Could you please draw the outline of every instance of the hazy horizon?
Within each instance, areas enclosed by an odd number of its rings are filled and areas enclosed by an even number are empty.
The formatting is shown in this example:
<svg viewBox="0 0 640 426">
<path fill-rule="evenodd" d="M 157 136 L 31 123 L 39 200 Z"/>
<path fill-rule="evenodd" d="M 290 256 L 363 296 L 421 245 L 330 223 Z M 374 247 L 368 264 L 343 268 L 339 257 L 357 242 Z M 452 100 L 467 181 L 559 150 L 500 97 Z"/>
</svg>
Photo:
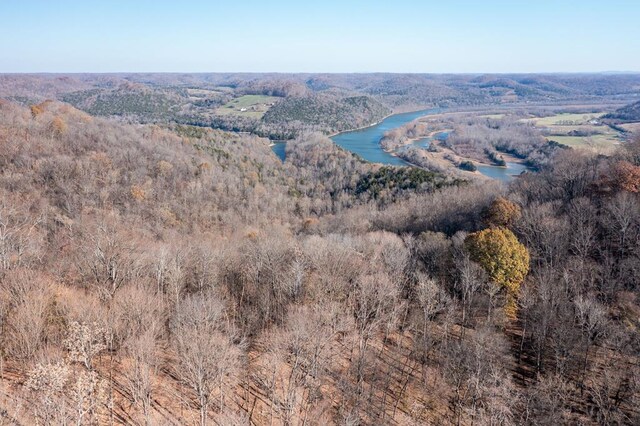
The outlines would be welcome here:
<svg viewBox="0 0 640 426">
<path fill-rule="evenodd" d="M 359 1 L 344 3 L 334 0 L 311 5 L 282 0 L 269 4 L 253 1 L 216 4 L 194 0 L 178 3 L 144 0 L 135 2 L 117 1 L 88 3 L 71 0 L 55 2 L 35 1 L 0 4 L 0 35 L 5 41 L 0 49 L 0 73 L 398 73 L 421 74 L 640 73 L 640 29 L 633 20 L 640 15 L 640 3 L 616 0 L 606 3 L 587 0 L 572 4 L 544 1 L 523 5 L 494 0 L 480 3 L 467 1 L 435 2 L 402 1 L 391 4 L 375 4 Z"/>
</svg>

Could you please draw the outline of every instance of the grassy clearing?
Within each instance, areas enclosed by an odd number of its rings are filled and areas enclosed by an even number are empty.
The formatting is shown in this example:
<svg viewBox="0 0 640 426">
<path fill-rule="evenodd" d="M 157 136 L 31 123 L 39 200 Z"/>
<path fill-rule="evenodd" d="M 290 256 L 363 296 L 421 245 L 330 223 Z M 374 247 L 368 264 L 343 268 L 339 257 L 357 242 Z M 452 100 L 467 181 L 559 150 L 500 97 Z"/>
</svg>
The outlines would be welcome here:
<svg viewBox="0 0 640 426">
<path fill-rule="evenodd" d="M 269 108 L 277 101 L 282 98 L 260 95 L 246 95 L 238 98 L 234 99 L 216 110 L 216 113 L 220 115 L 235 115 L 260 119 Z"/>
<path fill-rule="evenodd" d="M 599 153 L 606 154 L 610 153 L 619 145 L 620 141 L 617 135 L 605 134 L 597 134 L 599 135 L 585 136 L 548 136 L 546 139 L 555 141 L 559 143 L 573 148 L 582 149 L 588 149 Z"/>
<path fill-rule="evenodd" d="M 548 140 L 552 140 L 562 144 L 574 148 L 591 150 L 603 154 L 610 154 L 616 147 L 622 139 L 621 133 L 614 130 L 607 126 L 597 123 L 597 120 L 606 113 L 602 112 L 600 113 L 567 113 L 559 114 L 547 117 L 527 119 L 525 121 L 532 122 L 543 131 Z"/>
</svg>

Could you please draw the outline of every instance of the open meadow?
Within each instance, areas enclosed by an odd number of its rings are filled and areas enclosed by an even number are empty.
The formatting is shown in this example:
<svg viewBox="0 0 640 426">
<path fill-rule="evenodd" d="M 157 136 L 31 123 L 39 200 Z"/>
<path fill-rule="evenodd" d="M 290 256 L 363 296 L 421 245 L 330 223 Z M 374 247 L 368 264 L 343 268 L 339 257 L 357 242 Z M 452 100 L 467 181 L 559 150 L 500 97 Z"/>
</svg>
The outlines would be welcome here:
<svg viewBox="0 0 640 426">
<path fill-rule="evenodd" d="M 236 115 L 254 118 L 261 119 L 268 109 L 276 103 L 280 98 L 271 96 L 261 95 L 245 95 L 234 99 L 216 110 L 217 114 L 224 115 Z"/>
<path fill-rule="evenodd" d="M 603 113 L 562 113 L 546 117 L 527 119 L 522 121 L 532 122 L 540 129 L 545 136 L 547 140 L 556 142 L 573 148 L 586 149 L 603 154 L 609 154 L 617 147 L 624 138 L 622 133 L 601 122 L 600 118 L 605 114 Z"/>
</svg>

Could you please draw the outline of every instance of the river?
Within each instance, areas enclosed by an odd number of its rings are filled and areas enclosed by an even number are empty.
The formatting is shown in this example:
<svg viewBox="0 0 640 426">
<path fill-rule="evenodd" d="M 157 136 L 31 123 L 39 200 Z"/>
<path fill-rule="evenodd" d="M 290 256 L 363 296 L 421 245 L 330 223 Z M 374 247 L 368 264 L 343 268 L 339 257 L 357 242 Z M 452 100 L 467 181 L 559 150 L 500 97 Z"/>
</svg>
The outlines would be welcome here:
<svg viewBox="0 0 640 426">
<path fill-rule="evenodd" d="M 490 178 L 499 180 L 504 181 L 508 181 L 512 179 L 516 176 L 529 169 L 526 165 L 518 163 L 510 162 L 506 162 L 506 167 L 487 165 L 476 164 L 478 171 L 482 174 Z"/>
<path fill-rule="evenodd" d="M 337 134 L 331 138 L 336 144 L 348 150 L 357 154 L 364 159 L 371 162 L 394 165 L 408 165 L 405 161 L 386 152 L 382 149 L 379 142 L 387 131 L 400 127 L 418 118 L 428 115 L 440 112 L 440 108 L 413 112 L 391 115 L 375 125 L 361 129 Z"/>
<path fill-rule="evenodd" d="M 441 112 L 441 109 L 429 109 L 391 115 L 380 122 L 365 128 L 340 133 L 332 137 L 333 142 L 345 149 L 358 155 L 369 162 L 391 165 L 405 166 L 409 164 L 403 160 L 384 151 L 380 145 L 380 141 L 387 131 L 400 127 L 418 118 Z M 503 181 L 508 181 L 528 168 L 524 165 L 507 161 L 506 167 L 489 166 L 477 164 L 478 171 L 487 177 Z M 284 161 L 285 157 L 285 143 L 279 142 L 272 146 L 273 151 Z M 432 138 L 423 138 L 413 143 L 415 146 L 426 147 Z M 448 132 L 441 132 L 434 136 L 439 139 L 448 137 Z"/>
</svg>

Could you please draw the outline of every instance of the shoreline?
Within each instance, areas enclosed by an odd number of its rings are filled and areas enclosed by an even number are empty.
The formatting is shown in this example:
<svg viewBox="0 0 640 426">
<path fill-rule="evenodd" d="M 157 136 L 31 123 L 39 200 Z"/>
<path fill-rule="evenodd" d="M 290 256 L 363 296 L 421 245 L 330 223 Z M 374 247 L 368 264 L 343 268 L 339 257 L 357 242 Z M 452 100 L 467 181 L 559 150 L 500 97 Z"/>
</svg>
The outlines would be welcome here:
<svg viewBox="0 0 640 426">
<path fill-rule="evenodd" d="M 359 131 L 362 130 L 373 127 L 380 124 L 387 119 L 393 116 L 397 115 L 414 113 L 422 111 L 426 111 L 429 109 L 422 108 L 409 111 L 397 112 L 392 112 L 388 114 L 382 118 L 378 121 L 371 124 L 352 129 L 335 132 L 331 134 L 327 135 L 327 137 L 332 138 L 341 134 Z M 425 116 L 432 115 L 430 114 L 426 114 L 423 116 L 417 117 L 413 120 L 417 120 Z M 432 107 L 432 109 L 436 107 Z"/>
<path fill-rule="evenodd" d="M 496 180 L 492 178 L 483 174 L 477 170 L 472 172 L 460 169 L 450 162 L 444 167 L 450 169 L 449 173 L 445 172 L 438 172 L 412 162 L 405 159 L 396 155 L 392 154 L 393 155 L 405 162 L 408 166 L 418 168 L 425 171 L 433 173 L 440 173 L 451 178 L 459 178 L 455 174 L 461 173 L 460 179 L 465 175 L 470 174 L 469 178 L 473 177 L 474 178 L 482 180 Z"/>
<path fill-rule="evenodd" d="M 447 132 L 452 133 L 453 129 L 442 129 L 431 131 L 427 136 L 421 136 L 409 139 L 404 143 L 392 150 L 389 150 L 379 147 L 388 154 L 401 159 L 406 162 L 412 164 L 401 156 L 397 155 L 397 151 L 402 148 L 412 145 L 416 142 L 425 139 L 429 139 L 433 142 L 435 134 Z M 470 161 L 475 164 L 488 167 L 492 167 L 504 169 L 508 169 L 507 165 L 502 166 L 468 157 L 461 156 L 448 149 L 454 155 L 460 159 L 460 161 Z M 506 163 L 510 163 L 522 165 L 528 167 L 525 161 L 511 154 L 497 151 L 504 159 Z M 423 149 L 425 148 L 417 147 L 417 149 Z M 478 173 L 477 171 L 472 173 Z"/>
<path fill-rule="evenodd" d="M 439 130 L 431 131 L 428 135 L 415 137 L 407 140 L 392 151 L 389 151 L 381 147 L 384 151 L 390 154 L 396 151 L 401 148 L 412 145 L 416 142 L 421 141 L 419 140 L 429 139 L 433 140 L 435 135 L 439 133 L 450 133 L 454 131 L 451 129 L 445 129 Z"/>
<path fill-rule="evenodd" d="M 458 168 L 460 162 L 471 161 L 477 166 L 494 168 L 501 170 L 510 170 L 510 164 L 500 166 L 472 158 L 459 156 L 449 149 L 444 153 L 432 153 L 420 146 L 416 146 L 418 150 L 425 151 L 424 156 L 431 161 L 438 163 L 443 169 L 445 174 L 470 179 L 506 180 L 501 177 L 493 177 L 478 170 L 471 172 Z M 445 128 L 431 131 L 425 136 L 421 136 L 409 139 L 398 146 L 390 149 L 383 148 L 381 144 L 382 137 L 376 141 L 377 149 L 386 155 L 401 162 L 393 165 L 403 167 L 416 167 L 423 170 L 434 171 L 408 160 L 398 153 L 400 149 L 410 146 L 421 140 L 428 140 L 433 141 L 438 133 L 449 132 L 453 130 Z M 393 128 L 399 127 L 413 121 L 423 121 L 432 116 L 437 116 L 448 113 L 440 109 L 433 109 L 418 109 L 414 111 L 392 113 L 387 115 L 379 121 L 357 128 L 333 133 L 328 136 L 333 142 L 341 146 L 333 138 L 339 135 L 358 132 L 377 126 L 392 116 L 407 114 L 416 114 L 408 122 L 401 119 L 399 121 L 405 123 Z M 500 153 L 507 163 L 527 167 L 524 161 L 506 153 Z M 452 154 L 455 161 L 443 158 L 446 153 Z M 387 164 L 384 162 L 370 161 L 364 160 L 371 163 Z M 462 111 L 449 111 L 449 113 L 459 113 Z M 349 151 L 351 149 L 342 147 Z"/>
<path fill-rule="evenodd" d="M 486 180 L 486 179 L 493 180 L 497 179 L 485 174 L 478 169 L 474 171 L 463 170 L 459 168 L 459 163 L 469 161 L 479 167 L 485 167 L 506 170 L 510 168 L 509 164 L 515 164 L 527 167 L 524 161 L 508 153 L 500 153 L 503 157 L 507 164 L 503 166 L 496 165 L 485 161 L 479 160 L 473 158 L 460 156 L 446 147 L 443 151 L 435 152 L 431 152 L 420 147 L 416 148 L 423 151 L 422 156 L 429 161 L 437 162 L 444 170 L 442 173 L 452 176 L 457 176 L 463 178 Z M 417 167 L 429 171 L 434 171 L 415 163 L 398 154 L 398 151 L 405 147 L 412 145 L 414 142 L 425 139 L 429 139 L 433 141 L 436 134 L 444 132 L 450 132 L 451 128 L 432 131 L 426 136 L 413 138 L 391 151 L 383 149 L 384 152 L 398 158 L 408 165 L 413 167 Z M 445 158 L 448 153 L 454 157 L 455 161 Z"/>
<path fill-rule="evenodd" d="M 327 137 L 332 138 L 338 135 L 345 133 L 353 132 L 363 130 L 368 128 L 373 127 L 381 123 L 381 122 L 394 115 L 397 115 L 394 113 L 390 113 L 378 121 L 371 124 L 352 129 L 348 130 L 345 130 L 337 132 L 327 135 Z"/>
</svg>

